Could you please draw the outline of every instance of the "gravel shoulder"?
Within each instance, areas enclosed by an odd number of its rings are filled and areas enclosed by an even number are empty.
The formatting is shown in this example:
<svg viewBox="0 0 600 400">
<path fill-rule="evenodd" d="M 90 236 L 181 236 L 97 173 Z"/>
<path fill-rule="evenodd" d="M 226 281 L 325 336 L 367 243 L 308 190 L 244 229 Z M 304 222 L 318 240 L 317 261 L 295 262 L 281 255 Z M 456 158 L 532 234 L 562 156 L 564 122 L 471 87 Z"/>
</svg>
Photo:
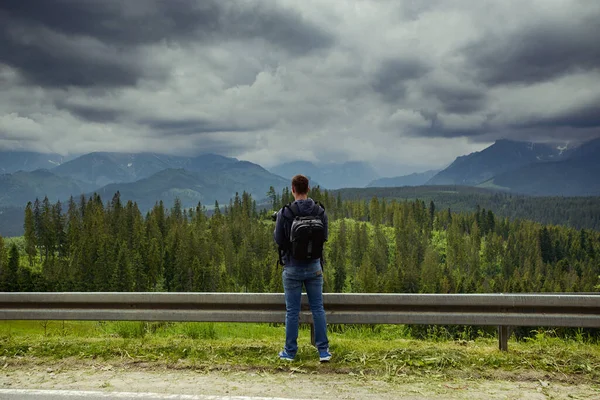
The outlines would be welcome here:
<svg viewBox="0 0 600 400">
<path fill-rule="evenodd" d="M 217 370 L 195 369 L 190 366 L 173 366 L 119 362 L 115 363 L 73 360 L 37 363 L 33 359 L 21 362 L 5 362 L 0 371 L 0 388 L 24 389 L 98 390 L 112 392 L 143 392 L 206 395 L 274 397 L 301 399 L 420 399 L 524 399 L 600 399 L 600 384 L 583 383 L 575 381 L 548 379 L 544 376 L 499 376 L 495 379 L 455 378 L 433 375 L 380 377 L 337 373 L 308 373 L 293 365 L 285 365 L 276 371 L 239 370 L 222 367 Z"/>
</svg>

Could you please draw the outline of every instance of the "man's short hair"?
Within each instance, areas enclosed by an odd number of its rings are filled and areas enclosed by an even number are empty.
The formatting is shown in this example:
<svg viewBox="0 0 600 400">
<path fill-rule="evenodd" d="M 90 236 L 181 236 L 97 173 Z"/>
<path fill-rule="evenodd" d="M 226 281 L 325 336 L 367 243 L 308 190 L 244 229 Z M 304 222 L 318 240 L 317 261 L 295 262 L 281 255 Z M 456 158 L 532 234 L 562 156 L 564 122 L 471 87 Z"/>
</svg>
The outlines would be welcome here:
<svg viewBox="0 0 600 400">
<path fill-rule="evenodd" d="M 308 192 L 309 186 L 309 181 L 307 177 L 303 175 L 300 174 L 296 175 L 292 178 L 292 186 L 295 192 L 300 195 L 309 193 Z"/>
</svg>

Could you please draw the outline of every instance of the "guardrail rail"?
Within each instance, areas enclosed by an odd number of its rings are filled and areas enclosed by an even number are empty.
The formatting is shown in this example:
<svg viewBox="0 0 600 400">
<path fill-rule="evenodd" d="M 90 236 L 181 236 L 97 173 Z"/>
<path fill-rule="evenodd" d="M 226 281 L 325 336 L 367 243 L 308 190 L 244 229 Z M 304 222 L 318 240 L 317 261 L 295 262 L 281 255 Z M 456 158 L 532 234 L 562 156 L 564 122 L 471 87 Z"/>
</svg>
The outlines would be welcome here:
<svg viewBox="0 0 600 400">
<path fill-rule="evenodd" d="M 505 352 L 508 348 L 509 327 L 524 326 L 565 327 L 587 327 L 600 328 L 600 295 L 595 294 L 350 294 L 324 293 L 324 302 L 328 324 L 409 324 L 498 326 L 499 336 L 499 348 Z M 228 322 L 267 323 L 285 323 L 285 302 L 283 294 L 235 293 L 191 293 L 137 292 L 101 293 L 95 292 L 33 293 L 19 292 L 13 293 L 1 292 L 0 297 L 0 320 L 99 320 Z M 312 317 L 309 310 L 306 295 L 303 295 L 300 323 L 312 324 Z"/>
</svg>

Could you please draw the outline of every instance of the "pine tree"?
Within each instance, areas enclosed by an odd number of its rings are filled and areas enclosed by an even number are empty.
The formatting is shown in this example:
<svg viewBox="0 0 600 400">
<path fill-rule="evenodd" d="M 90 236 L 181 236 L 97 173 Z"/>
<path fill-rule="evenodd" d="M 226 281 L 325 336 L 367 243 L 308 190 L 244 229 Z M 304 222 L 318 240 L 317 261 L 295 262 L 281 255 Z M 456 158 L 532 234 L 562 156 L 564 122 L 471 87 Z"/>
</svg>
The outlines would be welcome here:
<svg viewBox="0 0 600 400">
<path fill-rule="evenodd" d="M 182 206 L 181 200 L 177 197 L 176 196 L 174 203 L 174 205 L 171 211 L 171 215 L 174 219 L 178 223 L 182 221 L 183 217 Z"/>
<path fill-rule="evenodd" d="M 6 273 L 4 277 L 4 289 L 9 292 L 14 292 L 19 291 L 18 281 L 19 263 L 19 251 L 17 246 L 13 243 L 10 248 L 7 268 Z"/>
<path fill-rule="evenodd" d="M 8 260 L 7 260 L 5 244 L 3 237 L 0 234 L 0 291 L 7 291 L 5 285 L 5 278 L 7 273 L 6 269 L 7 269 Z"/>
<path fill-rule="evenodd" d="M 129 292 L 134 290 L 134 275 L 132 269 L 129 253 L 125 242 L 121 242 L 119 246 L 116 266 L 112 278 L 111 286 L 113 291 L 122 292 Z"/>
<path fill-rule="evenodd" d="M 34 202 L 33 209 L 34 225 L 36 240 L 35 239 L 36 245 L 40 246 L 42 242 L 42 225 L 41 210 L 41 206 L 40 202 L 37 197 Z M 42 255 L 40 251 L 40 262 Z"/>
<path fill-rule="evenodd" d="M 158 238 L 154 237 L 151 240 L 146 259 L 146 268 L 148 280 L 148 286 L 151 291 L 160 291 L 163 286 L 163 257 L 160 244 Z"/>
<path fill-rule="evenodd" d="M 376 269 L 377 274 L 381 276 L 386 273 L 388 266 L 389 254 L 387 238 L 386 237 L 382 227 L 380 225 L 376 225 L 374 229 L 373 238 L 373 244 L 370 249 L 371 249 L 371 255 L 370 255 L 372 262 Z"/>
<path fill-rule="evenodd" d="M 421 268 L 422 272 L 420 279 L 420 291 L 423 293 L 438 293 L 440 288 L 440 282 L 442 277 L 440 265 L 439 255 L 433 247 L 427 246 L 425 253 L 425 257 Z"/>
<path fill-rule="evenodd" d="M 344 290 L 347 274 L 346 266 L 347 240 L 347 234 L 346 223 L 344 219 L 342 219 L 339 224 L 339 231 L 337 232 L 335 244 L 336 249 L 334 259 L 333 257 L 334 281 L 334 292 L 342 293 Z"/>
<path fill-rule="evenodd" d="M 81 237 L 82 233 L 82 219 L 81 212 L 78 207 L 72 196 L 69 201 L 66 219 L 66 239 L 65 252 L 67 256 L 77 249 L 78 242 Z"/>
<path fill-rule="evenodd" d="M 378 198 L 374 196 L 371 200 L 369 205 L 369 209 L 370 221 L 376 226 L 378 226 L 381 222 L 381 216 L 380 212 L 381 212 L 379 203 Z"/>
<path fill-rule="evenodd" d="M 369 256 L 370 255 L 366 255 L 363 260 L 358 272 L 357 283 L 357 288 L 359 292 L 368 293 L 374 293 L 378 292 L 378 277 L 377 272 Z"/>
<path fill-rule="evenodd" d="M 65 230 L 65 220 L 64 216 L 62 212 L 62 205 L 60 201 L 56 201 L 58 202 L 52 207 L 52 228 L 54 232 L 53 236 L 55 241 L 54 247 L 57 251 L 60 258 L 64 257 L 67 253 L 67 238 Z"/>
<path fill-rule="evenodd" d="M 543 262 L 548 263 L 552 262 L 554 259 L 554 254 L 552 242 L 548 229 L 544 226 L 539 234 L 539 245 Z"/>
<path fill-rule="evenodd" d="M 33 267 L 34 260 L 37 254 L 37 244 L 35 228 L 35 222 L 32 203 L 28 201 L 25 211 L 24 231 L 25 247 L 25 251 L 28 257 L 29 265 Z"/>
<path fill-rule="evenodd" d="M 53 222 L 53 212 L 52 207 L 47 197 L 45 197 L 42 203 L 41 218 L 41 229 L 40 233 L 41 237 L 41 241 L 40 242 L 43 248 L 44 252 L 44 259 L 47 260 L 50 256 L 54 257 L 54 252 L 56 241 L 56 233 L 55 228 Z"/>
<path fill-rule="evenodd" d="M 272 210 L 278 210 L 277 194 L 274 187 L 270 185 L 269 190 L 266 195 L 268 197 L 266 198 L 270 200 Z"/>
<path fill-rule="evenodd" d="M 433 200 L 430 201 L 429 210 L 429 221 L 430 229 L 432 229 L 435 218 L 435 205 L 433 201 Z"/>
</svg>

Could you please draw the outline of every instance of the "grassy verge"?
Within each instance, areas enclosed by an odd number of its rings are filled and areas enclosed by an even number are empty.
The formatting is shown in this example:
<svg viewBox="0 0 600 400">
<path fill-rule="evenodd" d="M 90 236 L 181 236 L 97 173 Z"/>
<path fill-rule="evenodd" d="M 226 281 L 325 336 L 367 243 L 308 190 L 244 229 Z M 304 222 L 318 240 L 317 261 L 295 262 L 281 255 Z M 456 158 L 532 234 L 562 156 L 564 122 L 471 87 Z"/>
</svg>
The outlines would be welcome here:
<svg viewBox="0 0 600 400">
<path fill-rule="evenodd" d="M 520 342 L 509 341 L 509 352 L 498 352 L 496 338 L 487 338 L 468 341 L 418 340 L 410 338 L 404 326 L 381 326 L 374 330 L 367 327 L 350 328 L 330 333 L 331 350 L 335 357 L 330 364 L 319 364 L 315 349 L 309 343 L 309 329 L 300 329 L 300 347 L 296 360 L 290 364 L 278 360 L 276 354 L 281 349 L 284 338 L 284 327 L 265 324 L 155 323 L 127 322 L 67 322 L 1 321 L 0 326 L 0 356 L 5 365 L 16 365 L 31 362 L 45 363 L 67 360 L 83 363 L 90 362 L 123 362 L 142 366 L 159 365 L 208 370 L 219 369 L 255 369 L 271 371 L 323 372 L 390 377 L 409 375 L 421 375 L 445 377 L 543 379 L 548 378 L 570 382 L 598 382 L 600 378 L 600 345 L 581 337 L 567 340 L 553 337 L 552 331 L 540 333 L 534 338 Z"/>
</svg>

